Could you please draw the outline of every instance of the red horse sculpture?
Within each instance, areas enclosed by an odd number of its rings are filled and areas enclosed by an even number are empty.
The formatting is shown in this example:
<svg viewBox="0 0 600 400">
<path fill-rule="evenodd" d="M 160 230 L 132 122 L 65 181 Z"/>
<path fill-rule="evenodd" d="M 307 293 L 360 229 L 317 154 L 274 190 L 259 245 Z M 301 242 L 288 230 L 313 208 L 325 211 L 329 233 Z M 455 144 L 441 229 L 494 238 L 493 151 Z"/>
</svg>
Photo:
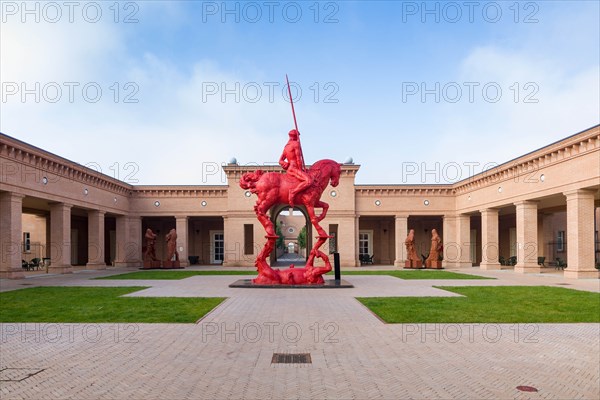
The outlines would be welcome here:
<svg viewBox="0 0 600 400">
<path fill-rule="evenodd" d="M 254 208 L 258 219 L 265 229 L 267 242 L 258 256 L 255 263 L 259 274 L 252 282 L 260 284 L 317 284 L 324 283 L 322 275 L 328 272 L 332 269 L 327 255 L 319 250 L 329 237 L 325 230 L 319 224 L 326 216 L 329 205 L 319 199 L 330 182 L 333 187 L 338 186 L 341 173 L 341 165 L 335 161 L 326 159 L 315 162 L 306 172 L 310 180 L 307 186 L 299 179 L 289 173 L 271 172 L 266 173 L 260 170 L 242 175 L 239 186 L 258 195 L 258 199 Z M 277 237 L 273 223 L 267 214 L 270 208 L 277 204 L 290 204 L 292 199 L 297 204 L 305 206 L 312 224 L 318 233 L 317 242 L 311 250 L 305 268 L 295 268 L 292 264 L 288 270 L 277 270 L 270 267 L 266 260 L 275 247 Z M 314 258 L 321 258 L 326 265 L 323 267 L 314 267 Z M 317 216 L 314 208 L 321 208 L 322 212 Z M 307 187 L 295 193 L 300 185 Z"/>
</svg>

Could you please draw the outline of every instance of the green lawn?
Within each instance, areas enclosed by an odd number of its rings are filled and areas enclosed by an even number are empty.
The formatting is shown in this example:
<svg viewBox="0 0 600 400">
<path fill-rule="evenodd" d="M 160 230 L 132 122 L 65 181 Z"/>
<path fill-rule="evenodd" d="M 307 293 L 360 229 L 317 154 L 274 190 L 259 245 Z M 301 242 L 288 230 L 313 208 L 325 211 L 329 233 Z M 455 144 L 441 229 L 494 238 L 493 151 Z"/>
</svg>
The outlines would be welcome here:
<svg viewBox="0 0 600 400">
<path fill-rule="evenodd" d="M 387 275 L 396 277 L 402 279 L 419 279 L 417 280 L 426 279 L 496 279 L 494 278 L 490 278 L 479 276 L 452 272 L 440 270 L 416 270 L 412 271 L 408 270 L 377 270 L 367 271 L 363 270 L 357 271 L 346 271 L 342 270 L 341 274 L 342 276 L 349 275 Z"/>
<path fill-rule="evenodd" d="M 187 278 L 192 276 L 201 275 L 257 275 L 256 271 L 219 270 L 209 271 L 193 271 L 195 270 L 179 271 L 150 270 L 146 271 L 133 272 L 97 278 L 93 279 L 108 279 L 115 280 L 113 279 L 136 280 L 178 280 Z"/>
<path fill-rule="evenodd" d="M 137 280 L 177 280 L 199 275 L 249 275 L 254 276 L 258 273 L 255 271 L 218 270 L 208 271 L 193 271 L 195 270 L 179 271 L 150 270 L 146 271 L 133 272 L 110 276 L 97 278 L 94 279 L 114 279 Z M 384 275 L 393 276 L 402 279 L 496 279 L 478 276 L 438 270 L 421 270 L 409 271 L 387 270 L 375 270 L 369 271 L 361 270 L 359 271 L 342 271 L 342 277 L 349 275 Z M 327 275 L 334 275 L 332 271 Z"/>
<path fill-rule="evenodd" d="M 440 287 L 438 288 L 460 294 L 467 297 L 395 297 L 377 298 L 371 297 L 357 299 L 386 322 L 391 323 L 559 323 L 600 322 L 600 294 L 555 287 L 508 287 Z"/>
<path fill-rule="evenodd" d="M 145 289 L 145 287 L 36 287 L 0 293 L 0 322 L 104 323 L 119 322 L 142 323 L 194 323 L 222 302 L 225 298 L 118 297 L 123 295 Z"/>
</svg>

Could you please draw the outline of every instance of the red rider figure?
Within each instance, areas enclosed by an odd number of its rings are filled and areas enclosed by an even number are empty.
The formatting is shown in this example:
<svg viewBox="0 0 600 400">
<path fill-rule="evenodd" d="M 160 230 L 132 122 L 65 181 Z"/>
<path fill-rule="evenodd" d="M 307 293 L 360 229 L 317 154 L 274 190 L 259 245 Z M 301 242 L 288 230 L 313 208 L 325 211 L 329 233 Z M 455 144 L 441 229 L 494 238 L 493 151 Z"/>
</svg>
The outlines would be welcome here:
<svg viewBox="0 0 600 400">
<path fill-rule="evenodd" d="M 289 202 L 290 206 L 294 207 L 294 198 L 296 194 L 304 190 L 311 184 L 309 175 L 305 172 L 301 146 L 299 140 L 299 133 L 296 129 L 292 129 L 289 133 L 290 138 L 286 145 L 280 158 L 279 163 L 283 169 L 287 171 L 288 174 L 300 180 L 298 186 L 290 190 L 289 195 Z"/>
</svg>

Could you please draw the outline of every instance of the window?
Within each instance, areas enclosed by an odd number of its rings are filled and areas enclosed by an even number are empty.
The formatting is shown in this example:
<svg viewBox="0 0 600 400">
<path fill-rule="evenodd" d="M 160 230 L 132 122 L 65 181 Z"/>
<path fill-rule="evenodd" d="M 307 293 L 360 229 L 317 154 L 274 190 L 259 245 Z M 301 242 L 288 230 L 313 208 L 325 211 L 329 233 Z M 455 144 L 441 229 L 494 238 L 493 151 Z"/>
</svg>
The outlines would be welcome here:
<svg viewBox="0 0 600 400">
<path fill-rule="evenodd" d="M 558 231 L 557 240 L 557 251 L 564 251 L 565 233 L 565 231 Z"/>
<path fill-rule="evenodd" d="M 360 231 L 359 234 L 359 256 L 368 255 L 372 255 L 372 235 L 373 235 L 372 231 Z"/>
<path fill-rule="evenodd" d="M 252 255 L 254 252 L 254 247 L 253 228 L 253 224 L 244 224 L 244 254 L 247 255 Z"/>
<path fill-rule="evenodd" d="M 23 232 L 23 252 L 26 253 L 30 253 L 31 251 L 31 245 L 30 232 Z"/>
</svg>

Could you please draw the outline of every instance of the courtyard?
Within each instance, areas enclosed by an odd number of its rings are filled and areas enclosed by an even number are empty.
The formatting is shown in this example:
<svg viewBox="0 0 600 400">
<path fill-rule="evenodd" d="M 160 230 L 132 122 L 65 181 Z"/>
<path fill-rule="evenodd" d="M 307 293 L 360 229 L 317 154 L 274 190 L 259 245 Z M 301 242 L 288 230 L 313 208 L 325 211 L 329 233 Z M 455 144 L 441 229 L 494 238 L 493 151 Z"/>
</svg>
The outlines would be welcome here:
<svg viewBox="0 0 600 400">
<path fill-rule="evenodd" d="M 65 275 L 41 275 L 21 280 L 1 280 L 0 295 L 15 293 L 15 289 L 53 287 L 112 287 L 132 286 L 145 288 L 126 295 L 138 298 L 226 298 L 213 309 L 193 323 L 103 323 L 5 322 L 1 323 L 0 391 L 3 399 L 28 398 L 126 399 L 241 398 L 356 398 L 360 399 L 425 398 L 598 398 L 600 372 L 598 363 L 600 326 L 597 322 L 577 323 L 468 323 L 386 323 L 356 298 L 404 298 L 435 299 L 461 296 L 442 287 L 540 287 L 597 295 L 600 291 L 598 279 L 570 279 L 554 273 L 519 275 L 509 271 L 453 270 L 455 274 L 472 275 L 472 279 L 403 279 L 388 275 L 344 275 L 356 287 L 349 289 L 236 289 L 227 287 L 241 275 L 196 275 L 181 279 L 133 279 L 131 269 L 117 268 L 103 271 L 81 271 Z M 215 268 L 193 267 L 185 270 L 209 273 Z M 593 296 L 592 305 L 600 314 L 600 298 Z M 377 267 L 352 269 L 354 273 L 371 272 Z M 31 295 L 31 307 L 44 300 Z M 131 279 L 110 279 L 127 272 Z M 256 275 L 248 268 L 247 278 Z M 414 271 L 426 274 L 440 271 Z M 550 311 L 554 305 L 542 304 Z"/>
</svg>

